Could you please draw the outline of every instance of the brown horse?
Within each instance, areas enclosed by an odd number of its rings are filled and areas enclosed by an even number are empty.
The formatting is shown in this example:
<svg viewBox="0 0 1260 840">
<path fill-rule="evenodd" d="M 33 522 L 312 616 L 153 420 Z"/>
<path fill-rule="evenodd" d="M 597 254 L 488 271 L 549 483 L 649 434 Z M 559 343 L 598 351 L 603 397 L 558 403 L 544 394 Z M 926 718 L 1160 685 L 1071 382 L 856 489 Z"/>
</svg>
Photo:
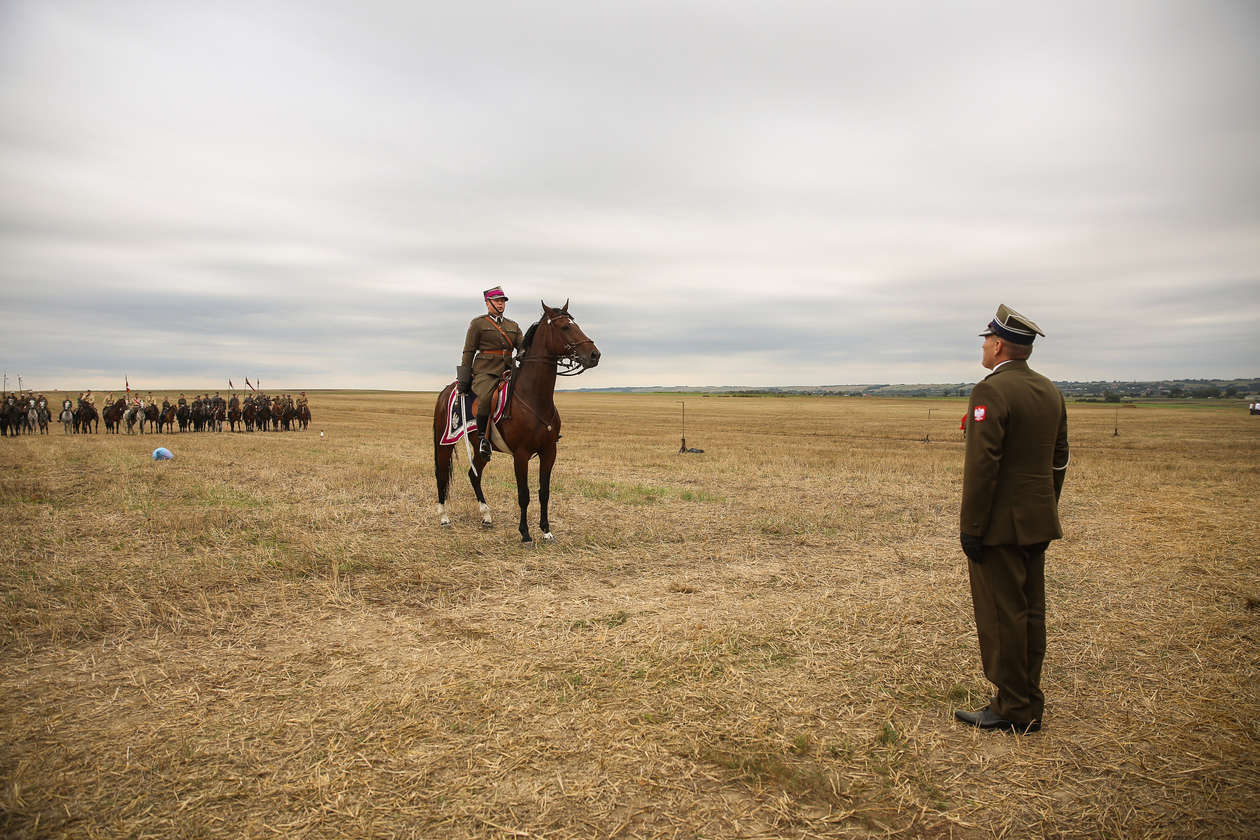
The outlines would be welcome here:
<svg viewBox="0 0 1260 840">
<path fill-rule="evenodd" d="M 519 528 L 522 544 L 533 545 L 525 514 L 530 500 L 528 465 L 532 456 L 539 456 L 539 488 L 540 526 L 545 541 L 552 541 L 548 517 L 551 472 L 556 458 L 561 422 L 554 403 L 554 392 L 557 375 L 573 375 L 598 364 L 600 352 L 569 314 L 567 301 L 562 308 L 548 307 L 544 301 L 542 318 L 526 332 L 521 357 L 507 396 L 508 404 L 501 420 L 490 431 L 489 436 L 496 449 L 513 455 L 520 515 Z M 450 526 L 445 507 L 452 470 L 454 445 L 441 445 L 450 396 L 457 383 L 451 383 L 439 395 L 434 416 L 435 473 L 441 525 Z M 479 453 L 473 456 L 468 476 L 480 506 L 484 528 L 491 526 L 491 517 L 481 485 L 481 474 L 487 459 Z M 472 433 L 472 451 L 476 453 L 481 433 Z"/>
<path fill-rule="evenodd" d="M 103 411 L 103 416 L 107 432 L 120 433 L 122 421 L 126 410 L 126 400 L 123 398 L 119 398 L 111 405 L 106 407 Z"/>
<path fill-rule="evenodd" d="M 99 415 L 93 404 L 81 400 L 75 412 L 74 419 L 75 432 L 85 434 L 99 432 Z"/>
</svg>

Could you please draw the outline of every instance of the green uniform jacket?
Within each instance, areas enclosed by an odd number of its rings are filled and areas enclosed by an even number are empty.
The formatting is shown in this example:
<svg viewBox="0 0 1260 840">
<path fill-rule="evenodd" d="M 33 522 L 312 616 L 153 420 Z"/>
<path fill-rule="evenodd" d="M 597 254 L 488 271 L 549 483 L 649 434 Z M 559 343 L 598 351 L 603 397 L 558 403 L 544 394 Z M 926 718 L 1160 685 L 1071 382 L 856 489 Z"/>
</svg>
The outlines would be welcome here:
<svg viewBox="0 0 1260 840">
<path fill-rule="evenodd" d="M 966 430 L 966 447 L 961 510 L 961 533 L 982 537 L 984 545 L 1031 545 L 1062 537 L 1056 497 L 1069 459 L 1066 410 L 1063 396 L 1047 378 L 1031 370 L 1026 361 L 1014 360 L 1005 363 L 975 386 L 970 397 Z"/>
<path fill-rule="evenodd" d="M 511 339 L 511 347 L 488 315 L 481 315 L 471 321 L 466 335 L 461 365 L 471 366 L 473 391 L 480 398 L 485 399 L 495 383 L 510 364 L 511 354 L 487 354 L 479 351 L 520 350 L 523 342 L 523 332 L 517 323 L 505 317 L 496 325 Z"/>
</svg>

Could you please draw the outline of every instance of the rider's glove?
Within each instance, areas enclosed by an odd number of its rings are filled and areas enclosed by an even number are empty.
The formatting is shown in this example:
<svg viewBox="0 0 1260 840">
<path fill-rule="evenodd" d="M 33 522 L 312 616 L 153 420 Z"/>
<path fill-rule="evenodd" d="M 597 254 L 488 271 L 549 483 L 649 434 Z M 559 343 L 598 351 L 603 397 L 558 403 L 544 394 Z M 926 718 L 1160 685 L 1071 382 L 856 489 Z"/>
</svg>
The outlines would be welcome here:
<svg viewBox="0 0 1260 840">
<path fill-rule="evenodd" d="M 964 554 L 973 562 L 979 564 L 983 562 L 982 550 L 983 546 L 982 538 L 961 532 L 960 537 L 961 544 Z"/>
</svg>

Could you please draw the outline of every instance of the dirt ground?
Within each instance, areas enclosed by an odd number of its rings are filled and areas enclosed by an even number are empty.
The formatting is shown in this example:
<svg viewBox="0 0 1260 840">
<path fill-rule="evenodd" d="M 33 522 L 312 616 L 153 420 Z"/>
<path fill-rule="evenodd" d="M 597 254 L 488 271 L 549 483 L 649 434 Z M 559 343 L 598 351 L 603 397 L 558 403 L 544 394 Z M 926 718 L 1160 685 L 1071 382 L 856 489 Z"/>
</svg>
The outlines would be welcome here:
<svg viewBox="0 0 1260 840">
<path fill-rule="evenodd" d="M 313 392 L 307 432 L 236 434 L 29 436 L 0 442 L 0 834 L 13 838 L 216 837 L 634 838 L 837 837 L 1256 837 L 1260 823 L 1260 421 L 1241 404 L 1068 405 L 1073 456 L 1060 509 L 1066 533 L 1047 556 L 1048 640 L 1045 729 L 1029 737 L 981 733 L 955 724 L 951 712 L 986 702 L 957 524 L 963 400 L 559 394 L 564 431 L 552 492 L 553 543 L 521 547 L 510 462 L 496 456 L 485 479 L 496 525 L 484 531 L 459 458 L 449 530 L 437 526 L 430 428 L 433 394 Z M 704 454 L 677 455 L 685 399 L 688 443 Z M 168 463 L 148 457 L 161 444 L 176 454 Z"/>
</svg>

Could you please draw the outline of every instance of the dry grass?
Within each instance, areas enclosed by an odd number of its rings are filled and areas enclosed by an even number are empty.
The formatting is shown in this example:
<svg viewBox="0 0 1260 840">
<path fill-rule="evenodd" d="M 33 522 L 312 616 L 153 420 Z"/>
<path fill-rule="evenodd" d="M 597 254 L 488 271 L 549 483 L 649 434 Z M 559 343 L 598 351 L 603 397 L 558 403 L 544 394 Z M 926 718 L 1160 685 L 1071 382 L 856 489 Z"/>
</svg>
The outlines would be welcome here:
<svg viewBox="0 0 1260 840">
<path fill-rule="evenodd" d="M 958 401 L 687 397 L 688 441 L 706 454 L 678 456 L 678 397 L 561 395 L 566 430 L 553 489 L 554 545 L 519 547 L 509 464 L 496 458 L 486 482 L 498 525 L 483 533 L 468 484 L 457 474 L 452 530 L 436 527 L 428 419 L 432 395 L 315 393 L 308 433 L 66 438 L 0 440 L 0 832 L 9 837 L 794 837 L 887 835 L 942 837 L 1254 837 L 1260 821 L 1260 699 L 1258 695 L 1260 422 L 1236 405 L 1121 409 L 1095 406 L 1070 406 L 1074 455 L 1062 509 L 1068 535 L 1050 551 L 1046 729 L 1030 737 L 981 734 L 954 724 L 951 709 L 981 705 L 985 696 L 956 524 L 961 458 Z M 159 443 L 177 453 L 167 464 L 147 459 Z"/>
</svg>

